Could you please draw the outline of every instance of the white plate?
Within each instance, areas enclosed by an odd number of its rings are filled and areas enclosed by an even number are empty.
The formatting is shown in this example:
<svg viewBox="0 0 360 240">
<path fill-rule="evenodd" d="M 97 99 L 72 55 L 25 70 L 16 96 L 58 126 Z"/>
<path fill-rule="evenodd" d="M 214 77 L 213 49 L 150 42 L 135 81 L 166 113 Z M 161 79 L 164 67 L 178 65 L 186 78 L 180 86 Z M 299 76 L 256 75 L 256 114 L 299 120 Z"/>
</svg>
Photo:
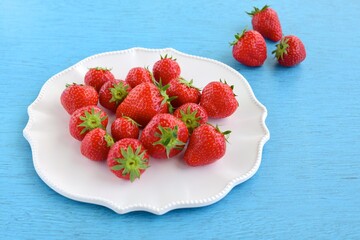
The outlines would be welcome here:
<svg viewBox="0 0 360 240">
<path fill-rule="evenodd" d="M 43 86 L 37 98 L 28 108 L 29 120 L 24 130 L 24 135 L 31 145 L 34 166 L 38 174 L 45 183 L 57 192 L 71 199 L 106 206 L 121 214 L 133 211 L 148 211 L 159 215 L 178 208 L 198 207 L 208 205 L 216 202 L 223 198 L 232 188 L 253 176 L 260 166 L 263 146 L 269 138 L 270 134 L 265 124 L 267 110 L 255 97 L 250 86 L 243 76 L 229 66 L 214 60 L 185 54 L 171 48 L 157 49 L 131 48 L 127 50 L 103 53 L 89 57 L 50 78 Z M 161 56 L 167 54 L 177 59 L 182 71 L 181 75 L 187 79 L 194 79 L 195 86 L 202 88 L 209 82 L 224 79 L 230 84 L 235 86 L 234 91 L 237 96 L 239 107 L 231 117 L 221 120 L 210 120 L 211 123 L 219 124 L 222 130 L 232 130 L 225 156 L 214 164 L 202 167 L 187 167 L 181 159 L 182 155 L 169 160 L 163 160 L 151 159 L 151 166 L 139 179 L 133 183 L 120 179 L 111 173 L 104 162 L 93 162 L 82 156 L 80 152 L 80 142 L 72 138 L 68 131 L 69 116 L 60 104 L 60 96 L 65 87 L 65 83 L 83 83 L 83 78 L 89 67 L 102 66 L 111 68 L 116 78 L 124 79 L 129 69 L 138 66 L 152 66 Z M 115 119 L 112 114 L 110 120 Z"/>
</svg>

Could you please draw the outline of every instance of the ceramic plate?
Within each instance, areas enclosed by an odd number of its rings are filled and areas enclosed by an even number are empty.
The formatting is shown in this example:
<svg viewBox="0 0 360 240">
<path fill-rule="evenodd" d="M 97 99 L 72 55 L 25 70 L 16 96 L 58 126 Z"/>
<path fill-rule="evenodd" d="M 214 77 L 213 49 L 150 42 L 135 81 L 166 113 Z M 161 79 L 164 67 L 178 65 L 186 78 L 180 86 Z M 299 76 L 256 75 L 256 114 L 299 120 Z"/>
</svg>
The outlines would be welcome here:
<svg viewBox="0 0 360 240">
<path fill-rule="evenodd" d="M 41 179 L 49 186 L 57 192 L 71 199 L 106 206 L 121 214 L 133 211 L 146 211 L 160 215 L 174 209 L 205 206 L 216 202 L 223 198 L 233 187 L 245 181 L 254 175 L 260 166 L 263 146 L 269 138 L 269 132 L 265 124 L 267 110 L 256 98 L 250 86 L 246 80 L 239 72 L 220 62 L 213 60 L 183 53 L 173 49 L 155 49 L 134 48 L 126 50 L 102 53 L 87 58 L 50 78 L 43 86 L 37 98 L 28 108 L 29 120 L 23 134 L 31 146 L 34 166 Z M 142 175 L 141 179 L 132 183 L 118 178 L 111 173 L 104 162 L 93 162 L 82 156 L 80 152 L 80 142 L 72 138 L 68 131 L 69 116 L 60 104 L 60 97 L 66 83 L 83 83 L 84 75 L 90 67 L 102 66 L 112 68 L 112 73 L 119 79 L 125 79 L 127 72 L 133 67 L 152 66 L 161 56 L 167 54 L 177 59 L 182 71 L 181 75 L 185 78 L 194 80 L 195 86 L 202 88 L 209 82 L 224 79 L 230 84 L 235 86 L 234 91 L 240 106 L 233 115 L 225 119 L 208 121 L 214 124 L 218 124 L 222 130 L 232 130 L 228 141 L 226 153 L 222 159 L 210 165 L 201 167 L 188 167 L 182 160 L 183 153 L 169 160 L 163 160 L 151 159 L 151 167 Z M 109 120 L 115 119 L 112 114 Z"/>
</svg>

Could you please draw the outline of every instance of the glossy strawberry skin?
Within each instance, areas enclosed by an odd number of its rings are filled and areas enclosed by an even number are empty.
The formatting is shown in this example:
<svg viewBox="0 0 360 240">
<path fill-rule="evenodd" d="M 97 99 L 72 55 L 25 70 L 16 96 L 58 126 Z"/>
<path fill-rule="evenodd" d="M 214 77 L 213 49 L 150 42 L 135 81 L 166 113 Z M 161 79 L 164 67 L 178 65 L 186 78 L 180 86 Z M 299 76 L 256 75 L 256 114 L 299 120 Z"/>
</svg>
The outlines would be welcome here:
<svg viewBox="0 0 360 240">
<path fill-rule="evenodd" d="M 115 142 L 115 143 L 111 148 L 108 154 L 107 160 L 107 164 L 109 168 L 117 177 L 122 178 L 128 180 L 130 179 L 130 174 L 123 175 L 122 173 L 124 173 L 122 171 L 118 171 L 112 170 L 112 166 L 113 167 L 119 163 L 115 160 L 124 156 L 121 153 L 121 149 L 127 150 L 126 149 L 130 146 L 135 152 L 138 147 L 142 148 L 141 149 L 140 153 L 145 152 L 144 155 L 144 159 L 147 160 L 147 166 L 149 163 L 149 155 L 144 147 L 140 141 L 136 139 L 126 138 L 125 138 Z M 141 169 L 139 174 L 143 174 L 145 170 Z"/>
<path fill-rule="evenodd" d="M 186 150 L 184 155 L 184 159 L 187 165 L 192 166 L 201 166 L 210 164 L 220 159 L 225 155 L 226 147 L 226 141 L 224 135 L 220 132 L 214 127 L 208 124 L 203 124 L 194 130 L 193 134 L 190 137 L 189 143 Z"/>
<path fill-rule="evenodd" d="M 171 105 L 175 108 L 179 107 L 184 104 L 187 103 L 199 103 L 201 94 L 199 89 L 195 88 L 196 87 L 189 86 L 185 83 L 183 82 L 187 80 L 182 80 L 181 78 L 177 78 L 170 81 L 170 86 L 167 90 L 167 94 L 171 97 L 175 96 L 178 97 L 171 101 Z"/>
<path fill-rule="evenodd" d="M 137 67 L 130 69 L 125 79 L 126 82 L 133 88 L 138 85 L 142 83 L 152 83 L 152 76 L 149 70 L 145 68 L 141 67 Z"/>
<path fill-rule="evenodd" d="M 278 63 L 283 66 L 287 67 L 291 67 L 297 65 L 306 59 L 306 52 L 305 47 L 301 40 L 296 36 L 292 35 L 288 35 L 288 36 L 283 37 L 280 42 L 277 46 L 280 52 L 281 52 L 286 49 L 286 53 L 285 51 L 282 55 L 276 53 L 277 50 L 273 51 L 273 52 L 278 60 Z M 282 47 L 278 45 L 283 45 Z"/>
<path fill-rule="evenodd" d="M 120 139 L 127 138 L 131 138 L 138 139 L 139 135 L 139 127 L 132 121 L 125 117 L 122 117 L 115 119 L 111 126 L 111 134 L 115 141 L 122 140 Z"/>
<path fill-rule="evenodd" d="M 165 85 L 169 83 L 172 80 L 176 78 L 180 77 L 181 71 L 179 64 L 173 59 L 166 56 L 165 57 L 161 59 L 156 62 L 155 63 L 153 67 L 153 75 L 155 79 L 158 83 L 161 79 L 162 84 Z"/>
<path fill-rule="evenodd" d="M 108 81 L 112 81 L 116 79 L 114 77 L 113 75 L 109 69 L 97 67 L 95 68 L 90 68 L 86 74 L 84 80 L 85 84 L 91 86 L 95 88 L 98 93 L 103 84 Z"/>
<path fill-rule="evenodd" d="M 76 83 L 69 85 L 68 85 L 61 95 L 61 103 L 65 110 L 70 114 L 71 114 L 78 109 L 86 106 L 97 105 L 99 97 L 98 94 L 94 88 L 90 86 L 75 84 Z"/>
<path fill-rule="evenodd" d="M 102 161 L 107 159 L 108 153 L 110 149 L 110 147 L 107 142 L 105 138 L 107 134 L 105 130 L 98 128 L 96 128 L 87 133 L 81 143 L 81 151 L 82 155 L 93 161 Z"/>
<path fill-rule="evenodd" d="M 263 65 L 267 57 L 267 50 L 266 43 L 263 37 L 259 32 L 252 30 L 247 30 L 249 31 L 244 30 L 242 34 L 235 35 L 237 39 L 232 43 L 233 47 L 232 52 L 233 56 L 236 60 L 244 65 L 252 67 L 257 67 Z"/>
<path fill-rule="evenodd" d="M 225 118 L 231 116 L 235 112 L 238 107 L 238 103 L 231 87 L 225 83 L 213 81 L 206 85 L 202 91 L 202 93 L 200 101 L 200 105 L 207 111 L 208 117 L 213 118 Z"/>
<path fill-rule="evenodd" d="M 102 121 L 101 122 L 102 128 L 106 129 L 108 122 L 107 114 L 98 107 L 96 106 L 87 106 L 77 110 L 71 115 L 69 123 L 69 131 L 71 135 L 72 136 L 76 139 L 80 141 L 85 137 L 88 132 L 88 131 L 82 134 L 81 132 L 83 131 L 84 127 L 78 125 L 80 125 L 83 121 L 79 118 L 85 116 L 85 111 L 90 112 L 93 108 L 96 114 L 96 112 L 101 112 L 100 116 L 102 117 L 106 117 L 106 119 Z"/>
<path fill-rule="evenodd" d="M 282 30 L 281 26 L 277 12 L 273 9 L 267 6 L 265 6 L 262 10 L 256 8 L 254 9 L 256 10 L 249 14 L 252 15 L 252 23 L 253 29 L 259 32 L 263 37 L 275 42 L 279 41 L 282 37 Z"/>
<path fill-rule="evenodd" d="M 150 83 L 143 83 L 132 89 L 132 90 L 125 99 L 119 106 L 116 111 L 116 117 L 118 118 L 124 116 L 129 117 L 135 121 L 143 127 L 145 127 L 150 120 L 158 113 L 168 113 L 168 107 L 167 103 L 162 103 L 164 98 L 161 94 L 159 89 L 154 84 Z"/>
<path fill-rule="evenodd" d="M 187 141 L 189 136 L 187 128 L 185 124 L 179 119 L 170 114 L 167 113 L 163 114 L 158 114 L 152 118 L 148 124 L 143 130 L 140 137 L 140 140 L 149 153 L 152 157 L 161 159 L 170 158 L 180 153 L 184 147 L 184 146 Z M 177 140 L 183 142 L 184 145 L 172 148 L 168 155 L 166 149 L 162 144 L 156 144 L 161 138 L 157 135 L 160 134 L 159 125 L 163 128 L 175 129 L 176 128 L 178 129 L 176 134 L 177 136 Z"/>
<path fill-rule="evenodd" d="M 130 85 L 124 81 L 122 80 L 111 80 L 113 81 L 108 81 L 105 83 L 103 85 L 100 89 L 99 94 L 99 102 L 102 106 L 111 111 L 115 113 L 117 108 L 131 90 L 132 89 Z M 121 91 L 119 99 L 114 99 L 113 94 L 110 89 L 114 89 L 115 86 L 119 86 L 121 83 L 123 87 L 123 91 Z"/>
<path fill-rule="evenodd" d="M 199 126 L 208 122 L 208 115 L 205 109 L 199 105 L 195 103 L 187 103 L 183 105 L 182 105 L 178 108 L 175 111 L 173 115 L 178 118 L 182 120 L 186 125 L 189 131 L 190 135 L 193 131 L 195 129 Z M 188 112 L 192 114 L 196 111 L 195 118 L 189 116 Z"/>
</svg>

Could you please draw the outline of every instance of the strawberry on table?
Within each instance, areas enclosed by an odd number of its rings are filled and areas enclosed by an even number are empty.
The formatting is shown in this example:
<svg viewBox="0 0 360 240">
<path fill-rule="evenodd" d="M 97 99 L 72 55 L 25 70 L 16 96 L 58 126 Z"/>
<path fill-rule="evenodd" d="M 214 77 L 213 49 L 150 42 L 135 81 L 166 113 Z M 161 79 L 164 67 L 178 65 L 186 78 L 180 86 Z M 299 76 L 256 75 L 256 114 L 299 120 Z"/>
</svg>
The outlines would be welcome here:
<svg viewBox="0 0 360 240">
<path fill-rule="evenodd" d="M 110 148 L 114 143 L 113 139 L 110 135 L 106 133 L 106 131 L 100 128 L 96 128 L 87 133 L 81 143 L 81 151 L 82 155 L 93 161 L 102 161 L 107 159 L 108 153 L 110 149 Z"/>
<path fill-rule="evenodd" d="M 135 121 L 128 117 L 124 116 L 119 118 L 118 118 L 112 123 L 111 128 L 111 133 L 116 142 L 117 141 L 124 138 L 131 138 L 138 139 L 139 135 L 139 125 Z"/>
<path fill-rule="evenodd" d="M 108 118 L 107 114 L 98 107 L 96 106 L 87 106 L 77 110 L 71 115 L 69 123 L 69 129 L 71 136 L 72 136 L 76 139 L 81 141 L 85 136 L 88 132 L 96 128 L 100 128 L 105 129 L 108 123 Z"/>
<path fill-rule="evenodd" d="M 149 69 L 148 68 L 140 67 L 135 67 L 131 69 L 130 69 L 125 79 L 126 82 L 133 88 L 138 85 L 146 82 L 151 83 L 153 82 L 153 78 L 151 73 Z"/>
<path fill-rule="evenodd" d="M 259 32 L 263 37 L 275 42 L 279 41 L 282 37 L 282 30 L 280 22 L 276 11 L 268 6 L 269 5 L 265 5 L 262 9 L 256 8 L 255 6 L 253 11 L 249 13 L 248 14 L 253 17 L 252 18 L 252 25 L 254 30 Z"/>
<path fill-rule="evenodd" d="M 181 120 L 170 114 L 167 113 L 163 114 L 159 114 L 155 115 L 141 133 L 140 140 L 144 146 L 147 150 L 150 155 L 155 158 L 169 158 L 174 156 L 180 153 L 184 147 L 188 139 L 189 134 L 186 126 Z"/>
<path fill-rule="evenodd" d="M 70 114 L 71 114 L 76 110 L 82 107 L 94 105 L 97 105 L 99 96 L 95 89 L 93 87 L 85 85 L 73 83 L 74 84 L 68 84 L 67 83 L 66 88 L 62 93 L 60 99 L 61 99 L 61 103 L 65 110 Z"/>
<path fill-rule="evenodd" d="M 239 62 L 247 66 L 253 67 L 262 66 L 265 61 L 267 57 L 267 52 L 266 43 L 263 37 L 259 32 L 252 30 L 248 30 L 244 29 L 242 33 L 237 33 L 235 36 L 236 39 L 230 44 L 233 46 L 232 53 L 234 58 Z"/>
<path fill-rule="evenodd" d="M 219 82 L 214 81 L 207 84 L 203 89 L 200 101 L 200 105 L 207 111 L 208 117 L 215 118 L 223 118 L 227 117 L 231 115 L 235 112 L 239 105 L 235 97 L 236 96 L 233 91 L 233 86 L 229 86 L 227 83 L 220 80 Z"/>
<path fill-rule="evenodd" d="M 107 164 L 112 173 L 114 173 L 117 177 L 129 180 L 132 182 L 138 178 L 140 178 L 140 176 L 149 166 L 149 156 L 146 150 L 140 141 L 136 139 L 124 138 L 114 144 L 111 148 L 108 154 L 107 160 Z"/>
<path fill-rule="evenodd" d="M 167 94 L 171 97 L 176 97 L 171 103 L 174 108 L 180 107 L 182 105 L 186 103 L 199 103 L 201 94 L 199 89 L 193 86 L 193 80 L 188 81 L 185 79 L 181 77 L 180 77 L 170 81 L 170 86 L 167 90 Z"/>
<path fill-rule="evenodd" d="M 168 57 L 167 54 L 163 57 L 161 55 L 161 59 L 156 62 L 155 63 L 153 67 L 153 75 L 156 81 L 160 82 L 164 85 L 168 84 L 170 81 L 176 78 L 180 77 L 181 71 L 179 64 L 175 61 L 177 60 L 172 58 L 173 57 Z"/>
<path fill-rule="evenodd" d="M 185 162 L 190 166 L 201 166 L 210 164 L 220 159 L 225 155 L 226 147 L 226 140 L 225 135 L 231 134 L 230 131 L 221 132 L 219 128 L 208 124 L 203 124 L 194 130 L 194 131 L 190 137 L 189 143 L 185 152 L 184 157 Z"/>
<path fill-rule="evenodd" d="M 107 81 L 101 88 L 99 92 L 99 103 L 104 107 L 110 110 L 115 113 L 118 106 L 126 97 L 131 90 L 132 89 L 130 85 L 124 81 L 122 80 L 115 80 L 111 81 Z"/>
<path fill-rule="evenodd" d="M 86 74 L 84 80 L 85 84 L 91 86 L 93 86 L 96 90 L 98 93 L 100 90 L 100 89 L 105 82 L 115 80 L 114 76 L 111 72 L 111 69 L 100 67 L 96 67 L 94 68 L 90 68 Z"/>
<path fill-rule="evenodd" d="M 277 48 L 271 53 L 275 54 L 275 56 L 277 59 L 279 64 L 283 66 L 289 67 L 294 66 L 302 62 L 306 57 L 306 52 L 305 47 L 301 40 L 297 37 L 293 35 L 288 35 L 290 36 L 284 36 L 281 40 L 276 46 Z"/>
<path fill-rule="evenodd" d="M 199 105 L 194 103 L 186 103 L 175 110 L 174 115 L 176 117 L 183 121 L 188 129 L 190 135 L 199 125 L 207 123 L 208 117 L 208 116 L 205 109 Z"/>
</svg>

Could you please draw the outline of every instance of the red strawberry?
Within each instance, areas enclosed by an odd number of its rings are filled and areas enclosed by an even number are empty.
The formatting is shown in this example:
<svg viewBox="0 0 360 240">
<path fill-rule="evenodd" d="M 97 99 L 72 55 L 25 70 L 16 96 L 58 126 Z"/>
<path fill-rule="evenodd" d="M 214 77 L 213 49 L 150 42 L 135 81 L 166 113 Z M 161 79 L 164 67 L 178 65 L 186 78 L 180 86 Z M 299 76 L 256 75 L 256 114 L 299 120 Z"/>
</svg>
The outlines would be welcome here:
<svg viewBox="0 0 360 240">
<path fill-rule="evenodd" d="M 190 137 L 189 143 L 186 150 L 184 155 L 184 159 L 187 164 L 191 166 L 200 166 L 210 164 L 218 160 L 224 156 L 226 149 L 226 141 L 225 136 L 231 132 L 229 131 L 221 132 L 218 127 L 213 126 L 208 124 L 203 124 L 194 130 L 193 134 Z"/>
<path fill-rule="evenodd" d="M 278 63 L 283 66 L 290 67 L 298 64 L 302 62 L 306 57 L 306 52 L 305 47 L 301 40 L 298 37 L 291 35 L 282 38 L 280 42 L 276 45 L 277 49 L 272 52 L 278 60 Z"/>
<path fill-rule="evenodd" d="M 271 8 L 267 5 L 266 5 L 261 9 L 254 7 L 254 10 L 248 14 L 253 17 L 252 18 L 252 25 L 254 30 L 259 32 L 263 37 L 275 42 L 279 41 L 281 39 L 282 35 L 282 30 L 280 22 L 277 14 L 276 11 Z"/>
<path fill-rule="evenodd" d="M 101 128 L 106 129 L 106 127 L 108 123 L 108 119 L 107 114 L 98 107 L 96 106 L 87 106 L 77 110 L 71 115 L 69 125 L 69 130 L 71 135 L 76 139 L 81 141 L 85 136 L 88 132 L 96 128 Z"/>
<path fill-rule="evenodd" d="M 152 74 L 150 73 L 149 69 L 141 67 L 137 67 L 130 69 L 125 79 L 126 82 L 133 88 L 138 85 L 145 82 L 151 83 L 153 82 L 152 78 Z"/>
<path fill-rule="evenodd" d="M 109 134 L 106 133 L 106 131 L 100 128 L 96 128 L 96 129 L 91 130 L 84 138 L 81 143 L 81 151 L 82 155 L 93 161 L 102 161 L 107 159 L 107 156 L 111 146 L 115 143 L 114 142 L 112 138 Z"/>
<path fill-rule="evenodd" d="M 110 169 L 117 177 L 129 180 L 132 182 L 137 178 L 140 178 L 140 176 L 149 166 L 149 156 L 145 149 L 139 140 L 136 139 L 124 138 L 114 144 L 109 151 L 107 160 L 107 164 Z"/>
<path fill-rule="evenodd" d="M 117 141 L 124 138 L 131 138 L 138 139 L 139 135 L 139 125 L 135 121 L 128 117 L 124 116 L 119 118 L 118 118 L 112 123 L 111 128 L 111 133 L 114 139 Z"/>
<path fill-rule="evenodd" d="M 66 84 L 66 89 L 62 92 L 61 97 L 61 103 L 62 105 L 69 114 L 71 114 L 76 110 L 82 107 L 94 105 L 97 105 L 98 101 L 98 94 L 94 88 L 93 87 L 80 84 L 81 85 L 75 83 L 71 84 Z"/>
<path fill-rule="evenodd" d="M 142 83 L 134 88 L 128 95 L 122 103 L 118 106 L 116 113 L 116 117 L 126 116 L 131 118 L 139 124 L 144 127 L 156 114 L 161 113 L 167 113 L 171 106 L 169 103 L 171 100 L 166 93 L 168 85 L 164 87 L 160 86 L 156 86 L 152 83 Z"/>
<path fill-rule="evenodd" d="M 155 158 L 169 158 L 174 156 L 180 153 L 188 139 L 188 131 L 186 125 L 179 119 L 170 114 L 164 113 L 166 114 L 159 114 L 155 115 L 141 133 L 140 140 L 148 151 L 151 156 Z"/>
<path fill-rule="evenodd" d="M 236 34 L 235 37 L 237 39 L 230 44 L 233 46 L 232 53 L 234 58 L 239 62 L 247 66 L 255 67 L 260 66 L 265 62 L 267 55 L 267 50 L 265 40 L 259 32 L 252 30 L 245 30 L 240 34 Z"/>
<path fill-rule="evenodd" d="M 98 93 L 101 87 L 105 82 L 115 80 L 115 79 L 113 75 L 110 71 L 110 69 L 99 67 L 95 67 L 97 68 L 90 68 L 86 74 L 84 80 L 85 84 L 88 85 L 93 86 L 96 90 Z"/>
<path fill-rule="evenodd" d="M 131 90 L 132 88 L 125 81 L 121 80 L 112 80 L 114 81 L 109 81 L 104 84 L 101 88 L 99 92 L 99 101 L 102 106 L 112 111 L 112 112 L 116 112 L 116 110 L 118 106 L 126 97 Z"/>
<path fill-rule="evenodd" d="M 208 121 L 208 116 L 205 109 L 199 105 L 194 103 L 186 103 L 178 108 L 174 113 L 174 116 L 180 119 L 184 122 L 187 127 L 190 134 L 194 131 L 194 129 Z"/>
<path fill-rule="evenodd" d="M 165 55 L 163 58 L 161 55 L 161 59 L 156 62 L 155 63 L 153 67 L 153 74 L 156 81 L 160 82 L 164 85 L 168 84 L 170 81 L 180 76 L 181 70 L 179 65 L 176 61 L 176 59 L 174 59 Z"/>
<path fill-rule="evenodd" d="M 183 78 L 179 78 L 173 79 L 170 83 L 169 82 L 170 86 L 167 90 L 167 94 L 171 97 L 176 97 L 171 103 L 173 107 L 177 108 L 186 103 L 192 102 L 193 103 L 199 103 L 201 94 L 199 89 L 193 86 L 193 80 L 188 81 Z"/>
<path fill-rule="evenodd" d="M 226 85 L 228 83 L 220 81 L 221 82 L 211 82 L 205 86 L 203 90 L 201 95 L 200 104 L 206 111 L 209 117 L 214 118 L 224 118 L 229 116 L 233 114 L 238 107 L 238 103 L 235 97 L 236 96 L 233 92 L 233 86 Z"/>
</svg>

